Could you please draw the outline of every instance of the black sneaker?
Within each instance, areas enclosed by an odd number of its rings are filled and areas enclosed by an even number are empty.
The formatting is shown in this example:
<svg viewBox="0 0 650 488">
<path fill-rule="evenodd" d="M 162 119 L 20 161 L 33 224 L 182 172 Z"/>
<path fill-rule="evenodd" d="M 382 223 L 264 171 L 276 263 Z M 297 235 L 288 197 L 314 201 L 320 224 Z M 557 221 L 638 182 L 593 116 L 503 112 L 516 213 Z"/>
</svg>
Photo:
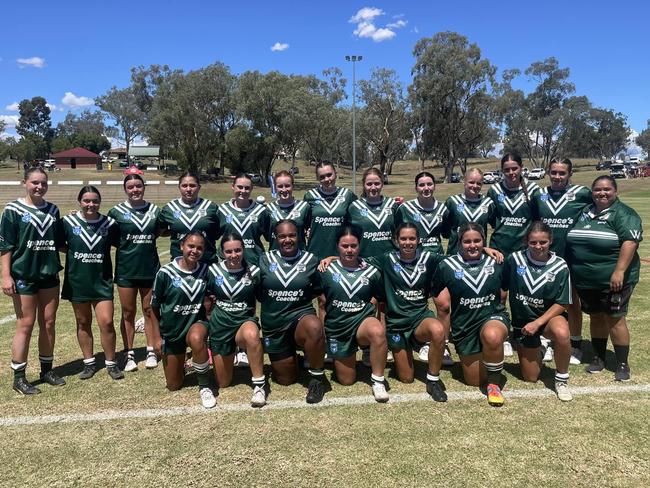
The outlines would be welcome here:
<svg viewBox="0 0 650 488">
<path fill-rule="evenodd" d="M 90 365 L 88 364 L 84 364 L 84 366 L 83 370 L 79 375 L 79 379 L 84 380 L 86 380 L 92 378 L 96 372 L 96 369 L 94 364 Z"/>
<path fill-rule="evenodd" d="M 66 384 L 65 380 L 56 374 L 53 369 L 45 373 L 40 372 L 40 377 L 41 381 L 48 384 L 52 386 L 62 386 Z"/>
<path fill-rule="evenodd" d="M 603 360 L 599 357 L 595 356 L 592 361 L 585 369 L 585 371 L 592 374 L 596 374 L 602 372 L 605 368 L 605 364 Z"/>
<path fill-rule="evenodd" d="M 436 381 L 427 381 L 427 385 L 426 388 L 427 392 L 435 402 L 446 402 L 448 399 L 447 395 L 445 391 L 445 386 L 441 380 Z"/>
<path fill-rule="evenodd" d="M 124 378 L 124 374 L 123 373 L 116 364 L 112 365 L 108 365 L 106 366 L 106 370 L 109 376 L 114 380 L 119 380 Z"/>
<path fill-rule="evenodd" d="M 33 395 L 41 393 L 40 389 L 34 386 L 24 377 L 14 379 L 13 388 L 15 391 L 23 395 Z"/>
<path fill-rule="evenodd" d="M 615 381 L 629 381 L 630 379 L 630 369 L 628 364 L 626 363 L 619 363 L 616 369 L 615 374 Z"/>
<path fill-rule="evenodd" d="M 321 402 L 323 398 L 325 393 L 325 389 L 322 381 L 315 379 L 311 379 L 308 385 L 308 389 L 306 397 L 306 402 L 309 404 L 313 404 Z"/>
</svg>

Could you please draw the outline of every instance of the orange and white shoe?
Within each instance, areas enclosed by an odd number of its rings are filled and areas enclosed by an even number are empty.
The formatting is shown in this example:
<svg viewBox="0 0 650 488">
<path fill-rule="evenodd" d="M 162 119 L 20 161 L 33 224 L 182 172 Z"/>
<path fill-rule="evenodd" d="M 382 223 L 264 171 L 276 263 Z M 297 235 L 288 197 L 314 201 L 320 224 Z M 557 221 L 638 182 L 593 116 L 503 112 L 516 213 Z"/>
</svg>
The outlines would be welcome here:
<svg viewBox="0 0 650 488">
<path fill-rule="evenodd" d="M 487 396 L 489 405 L 497 407 L 504 405 L 504 398 L 502 394 L 501 390 L 499 386 L 495 384 L 487 384 Z"/>
</svg>

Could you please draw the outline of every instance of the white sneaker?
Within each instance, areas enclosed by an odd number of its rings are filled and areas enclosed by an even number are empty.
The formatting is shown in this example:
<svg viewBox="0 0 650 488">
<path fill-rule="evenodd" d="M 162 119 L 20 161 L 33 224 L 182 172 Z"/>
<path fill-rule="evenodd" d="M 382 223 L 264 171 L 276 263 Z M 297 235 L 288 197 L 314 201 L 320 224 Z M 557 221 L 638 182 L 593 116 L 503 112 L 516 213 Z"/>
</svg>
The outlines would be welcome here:
<svg viewBox="0 0 650 488">
<path fill-rule="evenodd" d="M 426 344 L 420 348 L 419 353 L 419 359 L 422 361 L 428 361 L 429 347 L 431 347 L 427 344 Z"/>
<path fill-rule="evenodd" d="M 134 359 L 129 357 L 124 368 L 123 367 L 123 371 L 128 372 L 132 372 L 137 370 L 138 368 L 137 364 Z"/>
<path fill-rule="evenodd" d="M 451 353 L 448 347 L 449 346 L 446 346 L 443 354 L 442 363 L 443 366 L 452 366 L 454 365 L 454 361 L 451 355 Z"/>
<path fill-rule="evenodd" d="M 572 401 L 573 397 L 566 382 L 561 382 L 555 381 L 555 388 L 558 399 L 564 402 Z"/>
<path fill-rule="evenodd" d="M 362 349 L 362 361 L 363 365 L 367 367 L 371 367 L 370 356 L 370 349 L 368 348 L 364 348 L 366 349 Z"/>
<path fill-rule="evenodd" d="M 148 369 L 153 369 L 157 367 L 158 365 L 158 360 L 156 354 L 152 352 L 149 352 L 147 356 L 145 363 L 145 367 Z"/>
<path fill-rule="evenodd" d="M 372 389 L 373 395 L 376 401 L 382 403 L 389 401 L 389 397 L 384 383 L 373 381 L 372 385 Z"/>
<path fill-rule="evenodd" d="M 211 389 L 207 387 L 204 387 L 199 390 L 202 405 L 204 408 L 209 409 L 215 407 L 217 403 L 217 401 Z"/>
<path fill-rule="evenodd" d="M 263 407 L 266 403 L 266 393 L 263 387 L 259 386 L 255 386 L 253 392 L 251 399 L 251 406 L 257 408 Z"/>
<path fill-rule="evenodd" d="M 247 355 L 245 351 L 241 350 L 239 350 L 235 356 L 234 365 L 238 367 L 245 368 L 249 366 L 249 363 Z"/>
<path fill-rule="evenodd" d="M 571 348 L 570 364 L 573 365 L 577 365 L 581 364 L 582 360 L 582 350 L 578 348 Z"/>
<path fill-rule="evenodd" d="M 395 361 L 394 360 L 393 354 L 391 350 L 388 350 L 387 353 L 387 363 L 391 363 Z"/>
<path fill-rule="evenodd" d="M 550 362 L 553 360 L 554 356 L 554 351 L 551 345 L 548 345 L 544 353 L 543 358 L 543 362 Z"/>
<path fill-rule="evenodd" d="M 140 318 L 136 320 L 134 324 L 135 332 L 138 333 L 144 333 L 145 331 L 145 321 L 144 317 L 140 317 Z"/>
<path fill-rule="evenodd" d="M 511 344 L 509 341 L 505 341 L 503 344 L 504 356 L 507 357 L 512 357 L 513 355 L 513 349 Z"/>
</svg>

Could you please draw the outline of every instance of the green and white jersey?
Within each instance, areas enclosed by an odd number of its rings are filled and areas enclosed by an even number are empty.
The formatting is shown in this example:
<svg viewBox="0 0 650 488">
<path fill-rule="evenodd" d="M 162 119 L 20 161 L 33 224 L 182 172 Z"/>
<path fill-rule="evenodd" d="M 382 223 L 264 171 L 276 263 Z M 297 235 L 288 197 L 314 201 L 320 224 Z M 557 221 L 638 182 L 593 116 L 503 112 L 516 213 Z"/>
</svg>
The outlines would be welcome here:
<svg viewBox="0 0 650 488">
<path fill-rule="evenodd" d="M 554 304 L 567 305 L 571 303 L 571 286 L 568 266 L 562 258 L 553 253 L 547 262 L 540 262 L 533 260 L 526 249 L 512 254 L 506 259 L 504 272 L 502 289 L 509 291 L 509 301 L 513 324 L 514 328 L 520 328 L 540 317 Z"/>
<path fill-rule="evenodd" d="M 58 250 L 63 244 L 62 230 L 59 211 L 55 204 L 47 202 L 41 207 L 26 204 L 22 198 L 7 204 L 0 218 L 0 251 L 11 251 L 11 274 L 14 279 L 29 281 L 41 280 L 56 276 L 62 268 Z"/>
<path fill-rule="evenodd" d="M 573 228 L 569 232 L 567 236 L 567 259 L 575 286 L 580 289 L 608 289 L 610 285 L 610 278 L 615 269 L 622 243 L 629 240 L 639 243 L 643 238 L 642 222 L 637 212 L 617 199 L 610 207 L 598 212 L 592 204 L 584 209 Z M 640 260 L 637 251 L 634 256 L 624 275 L 624 284 L 635 284 L 639 282 Z"/>
<path fill-rule="evenodd" d="M 451 297 L 451 329 L 453 342 L 460 342 L 468 336 L 476 332 L 477 328 L 487 321 L 494 315 L 504 311 L 500 298 L 500 292 L 502 284 L 503 267 L 490 257 L 483 255 L 480 260 L 467 262 L 458 254 L 445 258 L 440 264 L 433 280 L 432 293 L 436 295 L 447 287 Z"/>
<path fill-rule="evenodd" d="M 500 251 L 506 256 L 524 247 L 523 239 L 527 229 L 533 219 L 532 201 L 539 189 L 536 183 L 525 180 L 526 193 L 521 186 L 513 190 L 507 188 L 504 182 L 492 185 L 488 191 L 487 196 L 493 200 L 495 207 L 494 215 L 491 224 L 494 229 L 490 238 L 490 246 Z"/>
<path fill-rule="evenodd" d="M 265 235 L 266 239 L 270 244 L 270 250 L 278 249 L 276 238 L 274 231 L 276 225 L 280 220 L 289 219 L 294 221 L 298 228 L 298 245 L 300 249 L 305 249 L 306 245 L 305 231 L 308 229 L 311 218 L 311 210 L 309 204 L 305 201 L 294 200 L 290 205 L 282 205 L 277 202 L 273 202 L 267 205 L 267 210 L 269 217 L 269 224 Z"/>
<path fill-rule="evenodd" d="M 67 247 L 64 280 L 61 297 L 75 301 L 94 301 L 100 299 L 111 299 L 113 294 L 111 247 L 117 240 L 119 230 L 113 218 L 100 214 L 97 220 L 89 221 L 82 218 L 79 212 L 72 215 L 66 215 L 63 219 L 63 233 Z"/>
<path fill-rule="evenodd" d="M 179 197 L 166 204 L 159 215 L 160 227 L 170 230 L 171 236 L 170 250 L 172 259 L 181 256 L 180 242 L 187 233 L 194 232 L 199 232 L 205 236 L 206 242 L 204 253 L 201 262 L 212 262 L 214 258 L 218 226 L 217 205 L 210 201 L 200 198 L 192 205 L 185 204 Z"/>
<path fill-rule="evenodd" d="M 458 244 L 458 230 L 461 225 L 465 223 L 472 222 L 477 223 L 482 226 L 487 236 L 488 224 L 493 219 L 494 205 L 493 200 L 482 195 L 475 200 L 467 198 L 465 194 L 452 195 L 446 200 L 445 205 L 447 212 L 445 223 L 445 230 L 444 234 L 449 238 L 447 250 L 447 255 L 453 255 L 457 253 L 459 249 Z"/>
<path fill-rule="evenodd" d="M 406 262 L 400 259 L 399 251 L 394 251 L 368 259 L 369 263 L 381 270 L 386 304 L 386 324 L 388 332 L 406 332 L 411 330 L 420 316 L 428 311 L 428 299 L 431 295 L 431 282 L 436 270 L 440 256 L 427 249 L 418 249 L 416 256 L 411 262 Z"/>
<path fill-rule="evenodd" d="M 169 342 L 183 341 L 191 326 L 201 320 L 205 320 L 204 297 L 207 284 L 208 265 L 200 262 L 193 271 L 182 270 L 178 263 L 181 258 L 177 258 L 160 268 L 154 281 L 151 305 L 160 311 L 160 331 L 163 338 Z"/>
<path fill-rule="evenodd" d="M 585 186 L 569 184 L 566 188 L 556 191 L 549 186 L 541 189 L 532 198 L 534 220 L 540 220 L 548 224 L 553 231 L 553 242 L 550 249 L 560 256 L 565 256 L 566 236 L 578 218 L 585 206 L 592 203 L 591 191 Z"/>
<path fill-rule="evenodd" d="M 160 266 L 156 243 L 160 210 L 155 204 L 148 202 L 140 207 L 132 207 L 128 201 L 117 205 L 108 212 L 108 216 L 114 219 L 119 229 L 119 239 L 117 243 L 115 273 L 115 277 L 137 280 L 153 280 Z"/>
<path fill-rule="evenodd" d="M 231 328 L 236 327 L 249 320 L 255 320 L 256 291 L 260 278 L 260 270 L 258 266 L 253 265 L 238 271 L 229 271 L 224 262 L 210 265 L 206 294 L 215 297 L 215 302 L 213 306 L 209 322 L 218 328 L 225 327 Z"/>
<path fill-rule="evenodd" d="M 311 212 L 310 230 L 307 248 L 309 252 L 315 254 L 319 260 L 337 254 L 336 244 L 338 235 L 345 222 L 345 217 L 349 206 L 357 197 L 347 189 L 338 187 L 332 194 L 327 194 L 319 187 L 306 192 L 303 199 L 309 204 Z"/>
<path fill-rule="evenodd" d="M 363 197 L 352 202 L 348 208 L 346 218 L 346 222 L 359 228 L 362 233 L 362 239 L 360 245 L 360 251 L 359 255 L 364 258 L 381 255 L 394 249 L 392 241 L 392 237 L 395 226 L 395 215 L 399 205 L 394 198 L 388 197 L 382 197 L 381 201 L 376 205 L 368 203 L 367 199 Z"/>
<path fill-rule="evenodd" d="M 263 254 L 259 261 L 260 275 L 260 289 L 258 293 L 261 305 L 261 311 L 262 331 L 281 330 L 288 328 L 295 321 L 305 314 L 314 314 L 312 303 L 313 298 L 320 294 L 319 280 L 317 267 L 319 262 L 314 254 L 304 251 L 299 251 L 296 257 L 289 259 L 282 257 L 278 250 L 274 250 Z"/>
<path fill-rule="evenodd" d="M 381 274 L 377 268 L 364 262 L 358 268 L 352 269 L 343 267 L 338 259 L 331 262 L 326 271 L 320 274 L 321 285 L 325 299 L 325 305 L 326 313 L 324 326 L 327 337 L 339 340 L 347 339 L 366 318 L 375 315 L 375 306 L 370 302 L 373 297 L 381 300 L 383 296 L 383 286 L 381 278 Z"/>
<path fill-rule="evenodd" d="M 443 254 L 443 249 L 441 235 L 444 229 L 444 222 L 447 216 L 448 211 L 444 204 L 435 199 L 433 208 L 424 209 L 416 199 L 402 203 L 397 210 L 396 226 L 403 222 L 414 223 L 418 228 L 418 233 L 422 247 L 436 254 Z"/>
<path fill-rule="evenodd" d="M 243 238 L 244 248 L 244 258 L 249 263 L 257 263 L 260 257 L 264 252 L 264 247 L 261 241 L 262 236 L 264 236 L 268 228 L 269 222 L 269 218 L 266 206 L 251 200 L 250 204 L 247 208 L 241 209 L 235 206 L 233 202 L 229 201 L 219 206 L 219 235 L 222 236 L 228 233 L 237 233 Z"/>
</svg>

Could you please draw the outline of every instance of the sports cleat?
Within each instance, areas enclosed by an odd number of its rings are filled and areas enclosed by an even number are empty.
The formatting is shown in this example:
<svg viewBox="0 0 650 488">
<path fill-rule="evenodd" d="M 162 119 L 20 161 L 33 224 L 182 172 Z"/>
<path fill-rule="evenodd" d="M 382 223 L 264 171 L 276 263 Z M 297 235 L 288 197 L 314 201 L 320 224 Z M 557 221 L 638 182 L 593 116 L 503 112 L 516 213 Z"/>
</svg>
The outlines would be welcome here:
<svg viewBox="0 0 650 488">
<path fill-rule="evenodd" d="M 210 409 L 216 406 L 217 401 L 211 389 L 207 387 L 204 387 L 199 390 L 202 406 L 207 409 Z"/>
<path fill-rule="evenodd" d="M 79 379 L 82 380 L 86 380 L 92 378 L 96 372 L 96 368 L 94 364 L 84 364 L 84 367 L 82 371 L 79 375 Z"/>
<path fill-rule="evenodd" d="M 630 380 L 630 369 L 628 364 L 626 363 L 619 363 L 616 369 L 615 374 L 615 381 L 621 381 L 625 382 Z"/>
<path fill-rule="evenodd" d="M 52 386 L 62 386 L 66 384 L 65 380 L 56 374 L 53 369 L 45 373 L 41 372 L 40 377 L 41 381 L 48 384 Z"/>
<path fill-rule="evenodd" d="M 322 401 L 325 393 L 325 389 L 322 381 L 315 379 L 311 379 L 308 385 L 308 389 L 306 397 L 306 402 L 309 404 L 313 404 L 318 403 Z"/>
<path fill-rule="evenodd" d="M 571 348 L 570 364 L 573 365 L 577 365 L 581 364 L 582 360 L 582 350 L 578 348 Z"/>
<path fill-rule="evenodd" d="M 555 389 L 558 399 L 564 402 L 572 401 L 573 397 L 567 383 L 560 381 L 555 381 Z"/>
<path fill-rule="evenodd" d="M 384 403 L 389 400 L 389 396 L 387 392 L 385 384 L 382 382 L 372 381 L 372 392 L 375 400 L 380 403 Z"/>
<path fill-rule="evenodd" d="M 549 344 L 546 348 L 546 349 L 543 356 L 543 362 L 550 362 L 553 360 L 554 356 L 554 351 L 553 347 Z"/>
<path fill-rule="evenodd" d="M 451 353 L 448 346 L 446 346 L 443 354 L 442 363 L 443 366 L 452 366 L 454 365 L 454 361 L 451 355 Z"/>
<path fill-rule="evenodd" d="M 512 357 L 513 355 L 513 349 L 511 344 L 509 341 L 505 341 L 503 344 L 503 349 L 505 358 L 506 357 Z"/>
<path fill-rule="evenodd" d="M 124 374 L 123 373 L 116 364 L 112 364 L 114 365 L 108 365 L 106 366 L 106 370 L 109 376 L 114 380 L 119 380 L 124 378 Z"/>
<path fill-rule="evenodd" d="M 448 399 L 447 395 L 445 391 L 445 387 L 444 383 L 440 380 L 436 381 L 427 381 L 426 391 L 431 397 L 434 401 L 439 402 L 446 402 Z"/>
<path fill-rule="evenodd" d="M 596 374 L 602 372 L 605 368 L 605 364 L 603 360 L 599 357 L 595 356 L 592 361 L 585 369 L 585 371 L 592 374 Z"/>
<path fill-rule="evenodd" d="M 367 367 L 371 367 L 370 356 L 370 352 L 369 348 L 364 348 L 366 349 L 362 349 L 362 364 Z"/>
<path fill-rule="evenodd" d="M 263 386 L 255 386 L 253 392 L 251 399 L 251 407 L 258 408 L 263 407 L 266 403 L 266 392 Z"/>
<path fill-rule="evenodd" d="M 24 377 L 14 379 L 13 390 L 23 395 L 33 395 L 41 393 L 40 389 L 34 386 Z"/>
<path fill-rule="evenodd" d="M 145 367 L 148 369 L 153 369 L 157 367 L 158 365 L 158 360 L 156 354 L 152 352 L 149 352 L 146 359 L 145 363 Z"/>
<path fill-rule="evenodd" d="M 125 366 L 123 370 L 125 372 L 133 372 L 137 370 L 138 368 L 137 364 L 133 358 L 128 358 L 128 359 Z"/>
<path fill-rule="evenodd" d="M 248 357 L 245 351 L 244 350 L 240 350 L 236 353 L 235 357 L 234 364 L 237 367 L 244 368 L 249 367 L 249 362 Z"/>
<path fill-rule="evenodd" d="M 419 359 L 426 362 L 428 361 L 428 357 L 430 345 L 426 344 L 420 348 L 419 353 Z"/>
<path fill-rule="evenodd" d="M 501 391 L 500 386 L 491 383 L 487 385 L 487 396 L 489 405 L 497 407 L 503 406 L 504 402 L 504 398 Z"/>
</svg>

